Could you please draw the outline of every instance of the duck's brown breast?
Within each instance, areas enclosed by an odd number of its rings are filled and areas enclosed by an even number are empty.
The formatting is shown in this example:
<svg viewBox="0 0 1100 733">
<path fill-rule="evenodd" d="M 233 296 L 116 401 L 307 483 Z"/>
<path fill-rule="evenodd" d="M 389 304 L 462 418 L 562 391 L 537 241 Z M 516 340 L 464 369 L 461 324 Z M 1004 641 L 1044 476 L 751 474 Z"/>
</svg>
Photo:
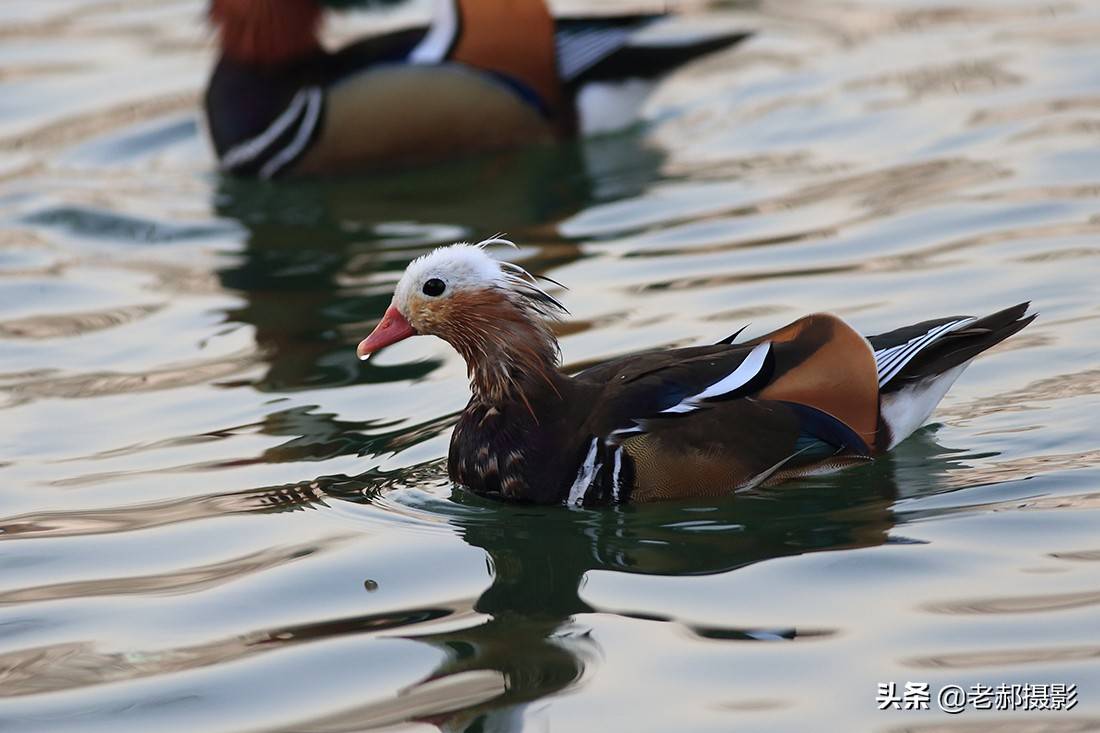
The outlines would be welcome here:
<svg viewBox="0 0 1100 733">
<path fill-rule="evenodd" d="M 545 503 L 559 502 L 564 499 L 577 471 L 580 443 L 564 434 L 559 420 L 553 415 L 540 414 L 536 419 L 524 405 L 491 406 L 472 401 L 463 413 L 452 435 L 448 461 L 448 471 L 452 480 L 479 494 L 498 495 L 507 499 Z"/>
</svg>

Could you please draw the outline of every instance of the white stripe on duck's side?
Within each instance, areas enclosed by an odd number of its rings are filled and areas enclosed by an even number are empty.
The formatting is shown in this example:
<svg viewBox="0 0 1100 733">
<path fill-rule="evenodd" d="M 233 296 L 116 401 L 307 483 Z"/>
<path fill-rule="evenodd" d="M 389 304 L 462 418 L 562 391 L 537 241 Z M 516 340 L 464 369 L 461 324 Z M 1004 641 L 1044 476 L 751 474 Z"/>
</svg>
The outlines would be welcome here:
<svg viewBox="0 0 1100 733">
<path fill-rule="evenodd" d="M 757 488 L 762 485 L 786 464 L 793 459 L 813 446 L 807 446 L 782 459 L 771 467 L 750 478 L 734 489 L 734 493 L 743 493 Z"/>
<path fill-rule="evenodd" d="M 735 370 L 725 377 L 711 385 L 699 393 L 685 398 L 679 403 L 662 411 L 662 414 L 688 413 L 696 410 L 703 406 L 704 400 L 717 398 L 730 393 L 748 383 L 760 373 L 766 363 L 767 357 L 772 347 L 771 342 L 763 342 L 755 347 L 745 358 Z"/>
<path fill-rule="evenodd" d="M 316 88 L 308 90 L 307 106 L 304 119 L 292 141 L 276 155 L 261 167 L 259 175 L 263 178 L 271 178 L 297 158 L 303 151 L 309 142 L 320 117 L 322 102 L 321 91 Z"/>
<path fill-rule="evenodd" d="M 571 487 L 567 501 L 569 505 L 581 505 L 590 486 L 600 467 L 597 460 L 599 439 L 594 437 L 591 442 L 587 455 L 578 470 L 576 479 Z"/>
<path fill-rule="evenodd" d="M 260 177 L 270 178 L 300 155 L 312 136 L 320 117 L 323 100 L 322 90 L 317 87 L 308 87 L 298 91 L 287 106 L 263 132 L 230 148 L 222 158 L 221 165 L 222 169 L 230 171 L 266 158 L 266 163 L 260 168 Z M 274 150 L 270 147 L 295 125 L 297 130 L 293 138 L 284 148 Z"/>
<path fill-rule="evenodd" d="M 623 485 L 623 449 L 619 446 L 601 442 L 596 436 L 591 442 L 584 460 L 578 469 L 576 478 L 570 488 L 568 496 L 564 503 L 570 506 L 582 506 L 593 488 L 601 485 L 600 474 L 605 468 L 604 461 L 600 460 L 601 448 L 612 447 L 612 454 L 609 460 L 611 473 L 610 480 L 610 497 L 601 497 L 605 499 L 610 498 L 612 503 L 617 505 L 630 487 Z"/>
<path fill-rule="evenodd" d="M 772 347 L 771 342 L 763 342 L 755 347 L 738 366 L 734 371 L 706 388 L 702 392 L 686 397 L 677 404 L 663 410 L 657 414 L 681 414 L 693 412 L 705 406 L 705 400 L 712 399 L 726 395 L 747 384 L 760 373 L 765 364 Z M 607 437 L 611 441 L 616 444 L 631 436 L 643 433 L 646 429 L 643 423 L 645 416 L 632 421 L 627 425 L 610 432 Z"/>
<path fill-rule="evenodd" d="M 633 435 L 639 434 L 644 432 L 644 428 L 636 421 L 631 421 L 630 425 L 614 430 L 608 434 L 608 438 L 614 441 L 617 441 Z"/>
<path fill-rule="evenodd" d="M 617 447 L 614 452 L 613 471 L 611 487 L 612 487 L 612 498 L 616 504 L 620 500 L 621 490 L 622 447 Z"/>
<path fill-rule="evenodd" d="M 230 169 L 249 162 L 255 158 L 269 145 L 277 138 L 282 135 L 299 114 L 306 103 L 307 90 L 303 89 L 296 93 L 284 111 L 259 135 L 239 143 L 228 150 L 222 158 L 222 164 L 224 168 Z"/>
<path fill-rule="evenodd" d="M 976 318 L 970 317 L 943 324 L 933 328 L 924 334 L 916 337 L 903 344 L 874 352 L 874 356 L 878 371 L 880 387 L 884 386 L 892 379 L 922 350 L 943 336 L 960 329 L 974 322 Z"/>
</svg>

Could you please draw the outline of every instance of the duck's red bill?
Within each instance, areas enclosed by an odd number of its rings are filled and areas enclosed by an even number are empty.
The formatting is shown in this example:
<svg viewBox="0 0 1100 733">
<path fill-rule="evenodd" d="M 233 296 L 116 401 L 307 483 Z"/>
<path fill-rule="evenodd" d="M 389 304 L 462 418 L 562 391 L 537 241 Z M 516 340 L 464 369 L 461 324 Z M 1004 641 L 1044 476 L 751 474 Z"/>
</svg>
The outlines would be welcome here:
<svg viewBox="0 0 1100 733">
<path fill-rule="evenodd" d="M 417 333 L 402 314 L 392 304 L 386 311 L 382 319 L 369 336 L 360 343 L 357 348 L 358 359 L 365 360 L 381 349 L 412 336 Z"/>
</svg>

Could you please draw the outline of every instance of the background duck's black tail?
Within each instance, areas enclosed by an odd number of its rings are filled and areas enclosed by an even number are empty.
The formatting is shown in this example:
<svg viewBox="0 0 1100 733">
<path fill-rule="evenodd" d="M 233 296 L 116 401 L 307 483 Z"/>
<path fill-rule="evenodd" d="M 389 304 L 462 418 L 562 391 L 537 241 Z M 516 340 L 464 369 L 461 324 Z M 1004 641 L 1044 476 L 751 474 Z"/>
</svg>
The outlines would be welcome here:
<svg viewBox="0 0 1100 733">
<path fill-rule="evenodd" d="M 1025 302 L 981 318 L 961 316 L 926 321 L 869 338 L 878 368 L 880 395 L 880 428 L 875 447 L 880 450 L 891 448 L 910 434 L 925 421 L 970 360 L 1024 328 L 1035 318 L 1036 314 L 1026 314 L 1030 303 Z"/>
</svg>

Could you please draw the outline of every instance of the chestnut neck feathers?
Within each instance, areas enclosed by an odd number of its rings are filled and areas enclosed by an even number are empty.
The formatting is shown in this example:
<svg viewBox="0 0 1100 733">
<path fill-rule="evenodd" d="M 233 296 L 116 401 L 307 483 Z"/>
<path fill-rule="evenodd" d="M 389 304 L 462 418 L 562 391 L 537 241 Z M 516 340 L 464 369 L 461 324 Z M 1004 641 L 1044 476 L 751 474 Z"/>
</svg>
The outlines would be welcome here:
<svg viewBox="0 0 1100 733">
<path fill-rule="evenodd" d="M 217 29 L 221 48 L 224 54 L 238 62 L 263 66 L 273 66 L 311 55 L 321 48 L 318 36 L 323 10 L 317 0 L 212 0 L 209 9 L 209 17 Z"/>
<path fill-rule="evenodd" d="M 547 390 L 555 391 L 559 353 L 557 341 L 542 317 L 508 295 L 496 291 L 469 298 L 471 308 L 455 319 L 453 327 L 439 334 L 462 355 L 466 362 L 472 393 L 481 401 L 490 405 L 516 399 L 529 403 L 531 394 Z"/>
</svg>

